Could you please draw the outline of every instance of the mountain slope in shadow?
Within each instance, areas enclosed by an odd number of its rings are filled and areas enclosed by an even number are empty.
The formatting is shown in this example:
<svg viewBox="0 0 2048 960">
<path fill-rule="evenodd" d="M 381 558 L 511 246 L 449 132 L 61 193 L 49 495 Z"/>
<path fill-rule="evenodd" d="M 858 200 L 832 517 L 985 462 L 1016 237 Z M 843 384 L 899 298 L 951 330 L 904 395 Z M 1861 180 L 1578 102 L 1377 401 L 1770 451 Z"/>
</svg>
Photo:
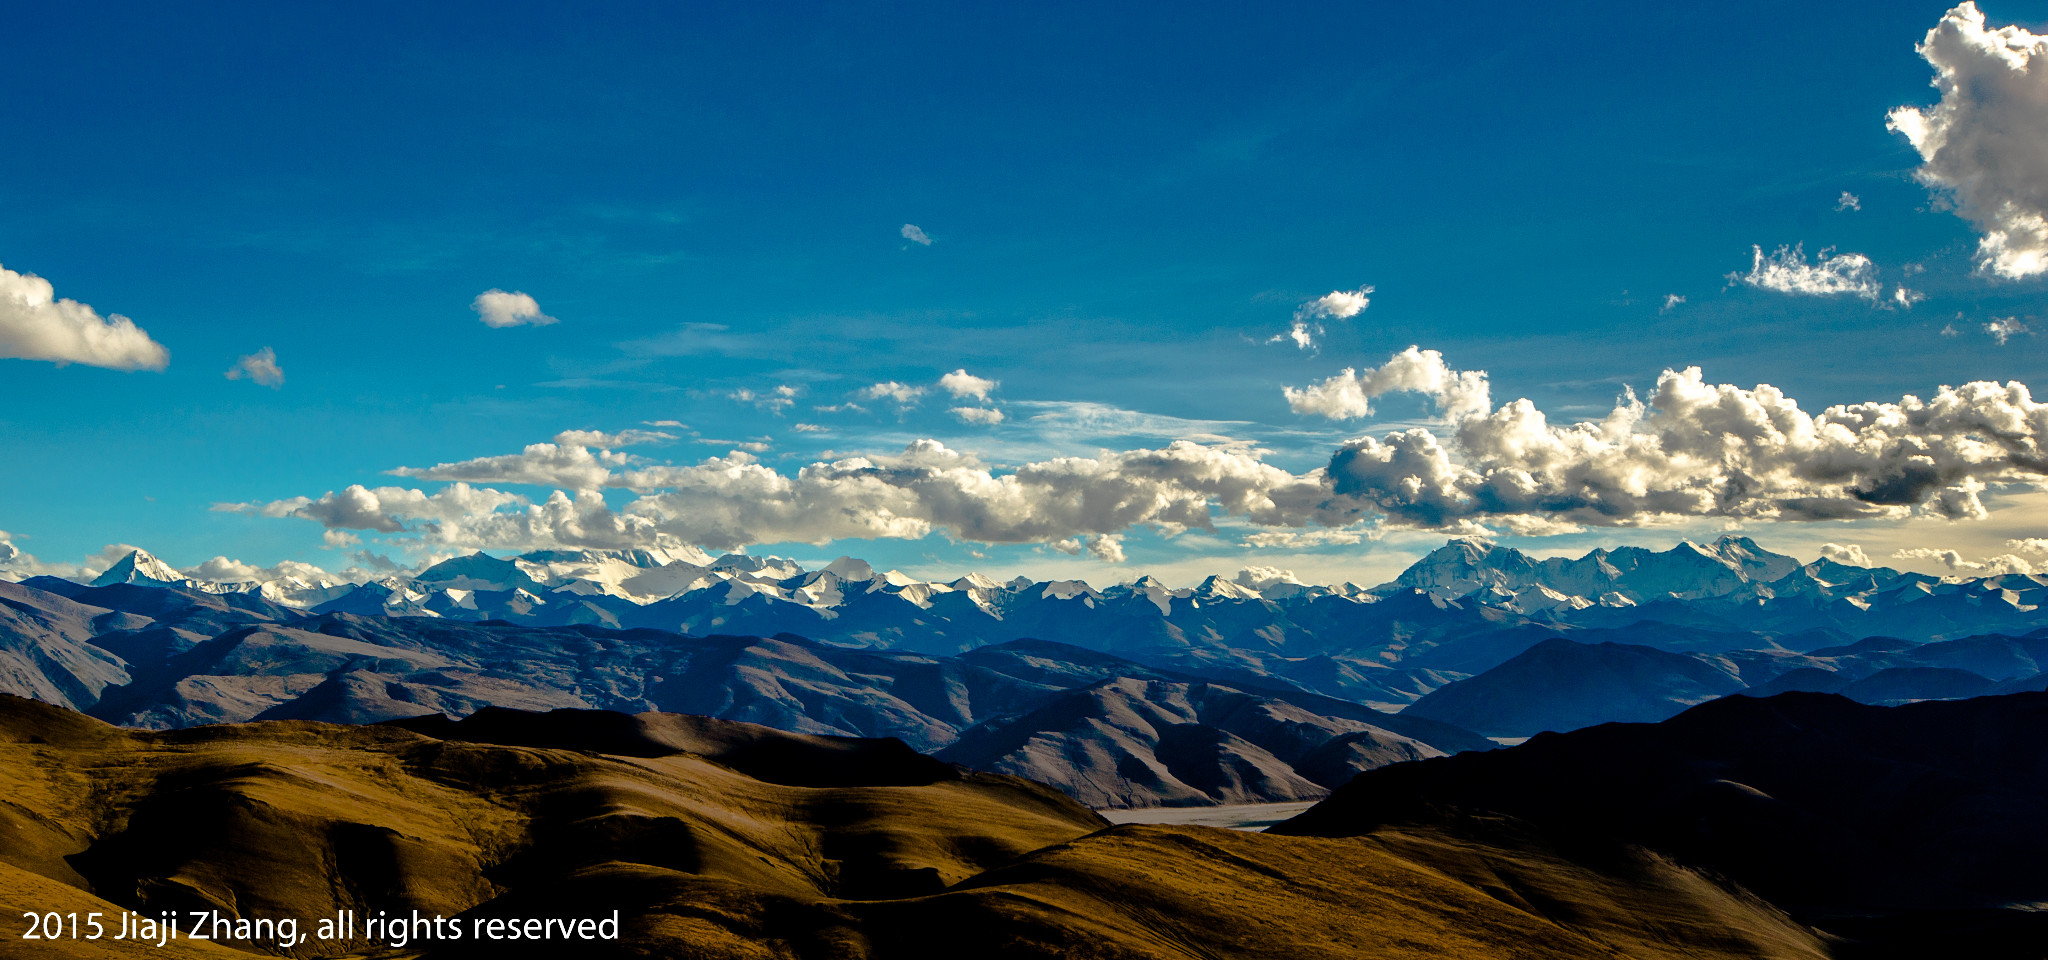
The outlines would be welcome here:
<svg viewBox="0 0 2048 960">
<path fill-rule="evenodd" d="M 1723 875 L 1823 929 L 1881 947 L 1850 948 L 1847 955 L 1898 956 L 1947 952 L 1966 942 L 1972 956 L 2035 956 L 2048 937 L 2048 918 L 2024 906 L 2048 899 L 2048 748 L 2048 693 L 1876 707 L 1829 694 L 1789 693 L 1769 698 L 1727 697 L 1656 724 L 1609 724 L 1562 734 L 1541 734 L 1516 749 L 1460 755 L 1368 771 L 1273 833 L 1309 836 L 1357 836 L 1420 825 L 1444 830 L 1506 816 L 1553 841 L 1583 850 L 1641 848 Z"/>
</svg>

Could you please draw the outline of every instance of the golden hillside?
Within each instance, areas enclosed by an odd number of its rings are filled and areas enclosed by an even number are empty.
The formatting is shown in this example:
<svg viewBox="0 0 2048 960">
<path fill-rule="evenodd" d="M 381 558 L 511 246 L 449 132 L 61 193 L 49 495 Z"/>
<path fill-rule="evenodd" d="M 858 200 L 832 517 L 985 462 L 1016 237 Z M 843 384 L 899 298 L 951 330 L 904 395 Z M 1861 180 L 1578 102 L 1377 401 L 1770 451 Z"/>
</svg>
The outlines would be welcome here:
<svg viewBox="0 0 2048 960">
<path fill-rule="evenodd" d="M 804 737 L 741 724 L 667 715 L 488 712 L 460 723 L 421 724 L 433 732 L 286 721 L 152 733 L 124 730 L 33 701 L 0 697 L 0 905 L 15 927 L 0 944 L 5 957 L 228 956 L 223 944 L 176 940 L 161 949 L 128 941 L 21 941 L 23 912 L 219 911 L 225 916 L 299 918 L 303 935 L 335 912 L 459 915 L 465 934 L 491 919 L 623 918 L 617 941 L 413 940 L 387 956 L 962 957 L 1825 957 L 1821 942 L 1769 906 L 1646 853 L 1632 852 L 1586 866 L 1508 828 L 1478 840 L 1432 829 L 1386 830 L 1358 839 L 1285 838 L 1192 827 L 1114 827 L 1052 790 L 1017 778 L 961 772 L 886 741 Z M 389 949 L 359 930 L 353 939 L 311 940 L 285 952 L 270 942 L 243 945 L 310 958 Z"/>
</svg>

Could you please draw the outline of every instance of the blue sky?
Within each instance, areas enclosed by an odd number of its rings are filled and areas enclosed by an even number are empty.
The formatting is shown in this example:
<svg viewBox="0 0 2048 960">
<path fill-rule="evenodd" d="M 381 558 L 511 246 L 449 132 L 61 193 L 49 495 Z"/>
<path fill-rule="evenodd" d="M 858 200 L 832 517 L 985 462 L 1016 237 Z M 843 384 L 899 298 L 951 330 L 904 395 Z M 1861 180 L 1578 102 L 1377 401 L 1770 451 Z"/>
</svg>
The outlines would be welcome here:
<svg viewBox="0 0 2048 960">
<path fill-rule="evenodd" d="M 1949 10 L 1943 3 L 1477 6 L 1447 11 L 1388 5 L 891 6 L 883 8 L 473 5 L 16 8 L 6 15 L 23 37 L 0 66 L 15 144 L 0 154 L 0 267 L 48 279 L 58 295 L 131 318 L 171 355 L 161 372 L 0 358 L 0 529 L 46 563 L 75 563 L 111 543 L 141 543 L 182 567 L 219 554 L 262 566 L 298 559 L 339 571 L 360 548 L 406 563 L 465 545 L 352 527 L 361 544 L 328 548 L 318 522 L 211 507 L 318 497 L 354 484 L 442 489 L 386 471 L 516 453 L 563 430 L 662 430 L 672 438 L 629 448 L 640 464 L 688 465 L 748 442 L 773 470 L 934 438 L 1003 472 L 1019 464 L 1228 436 L 1296 475 L 1324 465 L 1344 440 L 1432 421 L 1428 397 L 1389 393 L 1369 417 L 1338 421 L 1293 411 L 1280 390 L 1379 365 L 1412 343 L 1490 379 L 1493 404 L 1526 396 L 1556 424 L 1606 414 L 1626 384 L 1647 393 L 1663 369 L 1701 365 L 1708 383 L 1774 384 L 1809 413 L 1977 380 L 2040 382 L 2040 335 L 1986 332 L 1986 323 L 2040 326 L 2041 277 L 1996 278 L 1975 267 L 1983 229 L 1913 175 L 1924 157 L 1884 121 L 1890 109 L 1940 100 L 1916 44 Z M 1372 580 L 1448 533 L 1411 527 L 1317 548 L 1248 548 L 1229 517 L 1218 532 L 1165 537 L 1148 524 L 1122 531 L 1123 565 L 1029 541 L 988 545 L 941 523 L 929 537 L 750 547 L 804 558 L 850 553 L 911 570 L 1072 571 L 1096 580 L 1273 563 L 1324 579 Z M 2027 490 L 1993 482 L 1989 520 L 1736 521 L 1746 533 L 1810 553 L 1821 541 L 1908 543 L 1988 556 L 2004 539 L 2048 535 Z M 1793 294 L 1728 279 L 1783 243 L 1868 257 L 1878 296 Z M 1514 541 L 1545 552 L 1718 532 L 1731 517 L 1702 515 Z M 1271 341 L 1315 297 L 1371 285 L 1370 306 L 1350 318 L 1325 317 L 1315 350 Z M 487 327 L 470 305 L 491 288 L 528 293 L 554 324 Z M 275 389 L 223 372 L 268 346 L 285 378 Z M 1990 2 L 1989 23 L 2042 27 L 2048 4 Z M 956 368 L 999 383 L 984 399 L 954 399 L 936 381 Z M 855 395 L 889 381 L 926 389 L 914 407 Z M 959 406 L 1002 410 L 1002 424 L 963 423 Z M 544 501 L 548 486 L 477 483 Z M 1905 310 L 1888 300 L 1902 284 L 1926 297 Z M 795 391 L 784 408 L 733 399 Z"/>
</svg>

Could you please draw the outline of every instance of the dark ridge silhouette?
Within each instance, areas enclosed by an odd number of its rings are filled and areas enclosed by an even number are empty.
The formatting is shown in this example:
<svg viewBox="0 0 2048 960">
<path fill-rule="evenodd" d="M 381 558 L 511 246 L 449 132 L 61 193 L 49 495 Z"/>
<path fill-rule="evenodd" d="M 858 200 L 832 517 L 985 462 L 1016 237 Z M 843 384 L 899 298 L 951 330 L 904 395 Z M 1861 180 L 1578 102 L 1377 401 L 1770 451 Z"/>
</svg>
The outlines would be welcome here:
<svg viewBox="0 0 2048 960">
<path fill-rule="evenodd" d="M 1271 828 L 1278 835 L 1356 836 L 1410 824 L 1470 824 L 1473 818 L 1510 817 L 1563 844 L 1589 849 L 1640 846 L 1730 878 L 1824 930 L 1893 944 L 1942 942 L 1958 929 L 1979 929 L 2018 953 L 1984 952 L 1979 956 L 2028 956 L 2020 941 L 2048 934 L 2042 915 L 2004 907 L 2048 900 L 2048 716 L 2048 693 L 1877 707 L 1829 694 L 1787 693 L 1768 698 L 1736 697 L 1715 700 L 1658 724 L 1608 724 L 1568 733 L 1541 735 L 1514 749 L 1441 758 L 1367 771 L 1300 816 Z"/>
</svg>

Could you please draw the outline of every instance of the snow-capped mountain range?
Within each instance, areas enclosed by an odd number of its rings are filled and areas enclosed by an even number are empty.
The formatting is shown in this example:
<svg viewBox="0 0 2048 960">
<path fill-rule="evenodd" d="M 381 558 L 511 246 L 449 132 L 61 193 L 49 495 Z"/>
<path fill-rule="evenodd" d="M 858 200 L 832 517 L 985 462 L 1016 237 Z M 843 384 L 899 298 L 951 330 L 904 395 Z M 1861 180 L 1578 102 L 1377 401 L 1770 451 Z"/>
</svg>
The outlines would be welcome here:
<svg viewBox="0 0 2048 960">
<path fill-rule="evenodd" d="M 1854 637 L 1880 631 L 1934 638 L 1966 631 L 2032 625 L 2048 596 L 2048 578 L 2013 574 L 1971 579 L 1945 578 L 1817 560 L 1809 563 L 1765 550 L 1748 538 L 1729 536 L 1704 545 L 1685 541 L 1663 552 L 1636 547 L 1596 549 L 1577 559 L 1540 559 L 1482 539 L 1454 538 L 1388 583 L 1368 590 L 1354 584 L 1312 585 L 1275 575 L 1212 576 L 1194 588 L 1170 588 L 1150 576 L 1100 589 L 1081 580 L 999 582 L 974 573 L 949 581 L 925 581 L 845 556 L 815 571 L 783 558 L 652 551 L 542 551 L 502 559 L 479 553 L 438 562 L 415 575 L 358 583 L 296 579 L 230 583 L 191 579 L 144 551 L 133 552 L 92 581 L 95 586 L 123 583 L 171 587 L 315 612 L 655 628 L 693 633 L 795 634 L 847 645 L 951 652 L 1024 636 L 1063 636 L 1082 631 L 1125 638 L 1106 647 L 1142 648 L 1160 640 L 1179 646 L 1301 650 L 1303 635 L 1348 630 L 1354 621 L 1405 617 L 1431 607 L 1426 617 L 1618 627 L 1643 620 L 1718 629 L 1787 633 L 1819 629 Z"/>
</svg>

